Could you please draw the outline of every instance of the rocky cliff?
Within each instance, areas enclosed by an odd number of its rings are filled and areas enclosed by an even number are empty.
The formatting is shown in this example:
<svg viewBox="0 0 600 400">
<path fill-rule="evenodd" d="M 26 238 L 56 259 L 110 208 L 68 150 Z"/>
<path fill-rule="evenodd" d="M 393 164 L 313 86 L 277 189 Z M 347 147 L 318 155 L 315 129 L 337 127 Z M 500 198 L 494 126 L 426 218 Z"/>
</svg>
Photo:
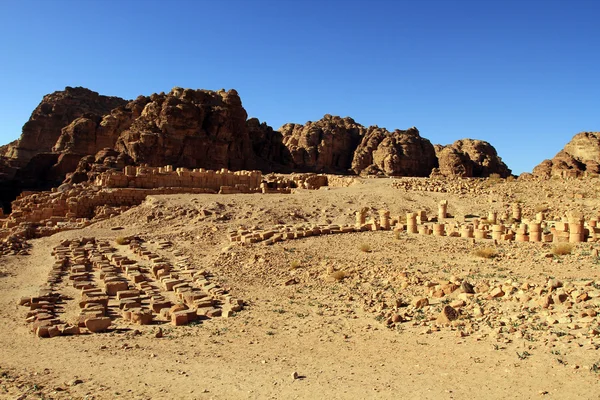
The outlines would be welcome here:
<svg viewBox="0 0 600 400">
<path fill-rule="evenodd" d="M 313 172 L 371 174 L 394 176 L 428 176 L 437 166 L 445 175 L 486 176 L 494 172 L 506 177 L 510 172 L 488 142 L 465 140 L 437 149 L 414 128 L 390 132 L 377 126 L 365 127 L 351 119 L 328 115 L 317 121 L 304 124 L 285 124 L 277 131 L 254 118 L 249 119 L 236 90 L 195 90 L 176 87 L 169 92 L 139 97 L 129 102 L 119 98 L 103 96 L 86 88 L 69 88 L 45 96 L 23 128 L 23 133 L 17 142 L 0 148 L 0 179 L 7 194 L 0 193 L 0 200 L 6 200 L 22 189 L 43 189 L 60 184 L 67 175 L 69 183 L 76 183 L 91 178 L 108 169 L 134 164 L 214 169 L 259 169 L 265 172 Z"/>
<path fill-rule="evenodd" d="M 534 168 L 532 172 L 534 176 L 542 177 L 561 176 L 567 175 L 572 176 L 577 176 L 585 173 L 600 174 L 600 132 L 582 132 L 575 135 L 568 144 L 550 160 L 545 160 Z"/>
</svg>

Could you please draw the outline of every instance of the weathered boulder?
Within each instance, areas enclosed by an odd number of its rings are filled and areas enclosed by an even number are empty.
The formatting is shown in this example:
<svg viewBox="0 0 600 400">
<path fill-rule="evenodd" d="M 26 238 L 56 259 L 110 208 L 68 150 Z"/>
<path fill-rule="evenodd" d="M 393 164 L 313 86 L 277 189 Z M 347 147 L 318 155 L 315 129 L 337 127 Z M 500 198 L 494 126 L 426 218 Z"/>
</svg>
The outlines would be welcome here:
<svg viewBox="0 0 600 400">
<path fill-rule="evenodd" d="M 568 144 L 550 160 L 545 160 L 535 167 L 532 172 L 534 176 L 547 178 L 553 176 L 578 176 L 585 173 L 600 174 L 600 132 L 582 132 L 575 135 Z"/>
</svg>

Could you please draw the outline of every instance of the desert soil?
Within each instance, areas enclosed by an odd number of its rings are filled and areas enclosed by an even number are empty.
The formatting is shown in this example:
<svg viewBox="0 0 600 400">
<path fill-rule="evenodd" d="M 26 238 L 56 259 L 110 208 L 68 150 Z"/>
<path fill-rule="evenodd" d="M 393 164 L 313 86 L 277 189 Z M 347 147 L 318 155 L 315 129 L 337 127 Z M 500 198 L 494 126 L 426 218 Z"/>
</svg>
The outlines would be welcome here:
<svg viewBox="0 0 600 400">
<path fill-rule="evenodd" d="M 450 221 L 464 219 L 465 215 L 486 215 L 489 210 L 507 211 L 514 202 L 522 203 L 524 217 L 533 218 L 536 208 L 548 208 L 548 214 L 559 215 L 576 209 L 589 217 L 598 215 L 597 181 L 494 182 L 479 191 L 429 192 L 396 188 L 393 179 L 365 179 L 348 188 L 322 188 L 316 191 L 298 190 L 291 194 L 188 195 L 156 196 L 122 214 L 82 229 L 33 240 L 30 255 L 0 257 L 0 397 L 14 399 L 118 399 L 264 399 L 323 398 L 334 399 L 389 398 L 445 399 L 500 398 L 600 399 L 600 362 L 597 313 L 600 282 L 597 243 L 580 243 L 567 255 L 552 255 L 552 244 L 499 242 L 376 231 L 317 236 L 264 245 L 259 243 L 243 246 L 228 241 L 228 230 L 256 226 L 267 228 L 280 224 L 354 224 L 355 212 L 363 207 L 390 210 L 393 216 L 423 209 L 436 216 L 439 200 L 447 199 Z M 244 299 L 244 308 L 229 318 L 214 318 L 177 328 L 163 321 L 140 326 L 115 318 L 109 332 L 39 339 L 25 321 L 28 308 L 17 305 L 20 298 L 37 295 L 53 265 L 52 249 L 64 240 L 88 237 L 110 240 L 118 253 L 134 257 L 128 246 L 116 244 L 115 238 L 136 235 L 166 259 L 175 261 L 175 254 L 185 254 L 235 297 Z M 477 288 L 489 286 L 489 291 L 463 305 L 454 293 L 443 297 L 431 297 L 431 287 L 450 282 L 469 282 Z M 591 299 L 539 307 L 540 298 L 564 288 L 566 294 L 589 292 Z M 441 308 L 452 303 L 461 315 L 450 325 L 435 323 Z M 514 292 L 495 298 L 486 295 L 495 287 L 514 288 Z M 475 249 L 492 247 L 495 258 L 476 257 Z M 417 298 L 428 298 L 429 305 L 417 310 L 411 303 Z M 169 240 L 172 247 L 161 250 L 158 242 Z M 403 322 L 389 323 L 390 315 L 398 316 Z M 67 304 L 64 319 L 71 318 Z M 558 280 L 563 288 L 550 287 Z M 155 337 L 160 326 L 164 336 Z"/>
</svg>

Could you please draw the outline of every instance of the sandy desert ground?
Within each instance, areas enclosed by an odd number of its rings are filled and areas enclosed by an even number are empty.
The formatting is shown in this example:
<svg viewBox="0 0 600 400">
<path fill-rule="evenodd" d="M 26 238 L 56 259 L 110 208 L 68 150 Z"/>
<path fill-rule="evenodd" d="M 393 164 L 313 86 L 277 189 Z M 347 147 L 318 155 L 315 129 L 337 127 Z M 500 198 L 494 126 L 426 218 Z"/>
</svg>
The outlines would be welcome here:
<svg viewBox="0 0 600 400">
<path fill-rule="evenodd" d="M 515 203 L 522 204 L 524 218 L 534 218 L 536 210 L 547 209 L 547 215 L 560 216 L 572 211 L 581 212 L 587 219 L 598 216 L 600 179 L 515 181 L 479 181 L 477 189 L 442 193 L 396 188 L 398 182 L 419 182 L 415 179 L 360 179 L 352 187 L 296 190 L 291 194 L 178 195 L 149 197 L 142 205 L 81 230 L 70 231 L 31 241 L 30 255 L 0 257 L 0 397 L 12 399 L 172 399 L 341 399 L 382 398 L 447 399 L 499 398 L 600 399 L 600 316 L 600 261 L 597 255 L 598 243 L 579 243 L 566 255 L 553 254 L 553 243 L 523 243 L 416 235 L 386 231 L 357 232 L 301 238 L 272 244 L 257 243 L 244 246 L 229 241 L 228 233 L 241 227 L 271 227 L 281 224 L 354 224 L 356 211 L 367 206 L 376 216 L 377 210 L 388 209 L 393 216 L 424 209 L 433 217 L 441 200 L 448 200 L 449 222 L 486 215 L 491 210 L 505 212 Z M 228 318 L 216 317 L 177 327 L 160 319 L 149 325 L 136 325 L 115 316 L 108 332 L 39 339 L 26 321 L 28 307 L 19 306 L 20 298 L 36 296 L 53 266 L 52 249 L 68 239 L 91 238 L 109 241 L 115 252 L 145 265 L 146 261 L 115 239 L 137 236 L 146 247 L 174 264 L 183 258 L 245 305 Z M 65 302 L 61 318 L 68 322 L 77 317 L 77 292 L 66 283 L 62 290 L 74 299 Z M 458 318 L 446 324 L 439 320 L 440 311 L 447 305 L 458 311 Z M 495 257 L 487 258 L 475 255 L 478 248 L 492 249 Z M 475 295 L 464 296 L 464 281 L 474 287 Z M 418 299 L 427 299 L 428 305 L 414 304 Z"/>
</svg>

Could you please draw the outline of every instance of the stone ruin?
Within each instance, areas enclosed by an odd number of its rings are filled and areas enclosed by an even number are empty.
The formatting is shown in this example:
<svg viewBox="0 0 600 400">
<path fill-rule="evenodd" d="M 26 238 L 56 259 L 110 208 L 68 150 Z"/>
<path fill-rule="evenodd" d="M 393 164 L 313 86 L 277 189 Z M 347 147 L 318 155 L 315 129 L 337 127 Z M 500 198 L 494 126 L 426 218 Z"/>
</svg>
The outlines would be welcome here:
<svg viewBox="0 0 600 400">
<path fill-rule="evenodd" d="M 230 242 L 245 245 L 262 242 L 267 246 L 278 242 L 326 234 L 330 234 L 385 230 L 391 230 L 413 234 L 456 237 L 481 240 L 486 239 L 497 241 L 573 243 L 600 241 L 600 228 L 597 223 L 600 217 L 592 218 L 587 221 L 579 214 L 574 213 L 564 217 L 559 221 L 545 220 L 544 212 L 537 213 L 534 220 L 523 219 L 521 203 L 512 204 L 511 213 L 499 217 L 497 211 L 492 211 L 484 218 L 471 218 L 472 220 L 461 223 L 449 220 L 447 199 L 438 203 L 438 215 L 431 218 L 427 216 L 427 210 L 406 213 L 406 223 L 402 223 L 402 216 L 390 217 L 390 210 L 381 210 L 367 220 L 368 207 L 356 212 L 356 223 L 343 225 L 331 224 L 321 225 L 313 224 L 277 225 L 269 229 L 257 228 L 232 230 L 228 235 Z"/>
<path fill-rule="evenodd" d="M 83 238 L 78 240 L 65 240 L 53 250 L 54 263 L 46 283 L 40 290 L 38 296 L 24 298 L 18 303 L 30 309 L 26 317 L 36 335 L 45 338 L 63 335 L 71 335 L 89 332 L 94 333 L 107 331 L 117 319 L 123 324 L 147 325 L 154 323 L 168 323 L 178 326 L 205 319 L 231 316 L 242 309 L 243 301 L 232 297 L 229 293 L 211 280 L 207 272 L 196 267 L 189 258 L 180 253 L 175 253 L 177 258 L 175 263 L 158 253 L 164 250 L 171 250 L 172 244 L 167 241 L 159 242 L 157 250 L 150 250 L 140 238 L 131 238 L 128 247 L 135 257 L 131 258 L 119 253 L 107 240 Z M 68 301 L 78 301 L 79 315 L 65 320 L 63 313 Z M 64 292 L 68 286 L 80 293 L 79 299 L 70 299 Z"/>
<path fill-rule="evenodd" d="M 60 188 L 45 192 L 23 192 L 12 204 L 13 212 L 9 215 L 0 214 L 0 239 L 5 239 L 0 249 L 0 254 L 22 253 L 23 247 L 20 243 L 29 238 L 47 236 L 64 230 L 79 229 L 89 225 L 94 221 L 109 218 L 143 202 L 148 195 L 161 195 L 191 193 L 195 194 L 206 193 L 232 194 L 249 193 L 290 193 L 293 188 L 318 189 L 331 183 L 338 186 L 349 186 L 355 180 L 312 173 L 302 174 L 293 174 L 287 177 L 272 174 L 264 177 L 260 171 L 238 171 L 234 172 L 224 169 L 217 171 L 200 169 L 188 170 L 183 168 L 135 166 L 127 166 L 121 171 L 106 171 L 98 175 L 92 184 L 64 185 Z"/>
</svg>

